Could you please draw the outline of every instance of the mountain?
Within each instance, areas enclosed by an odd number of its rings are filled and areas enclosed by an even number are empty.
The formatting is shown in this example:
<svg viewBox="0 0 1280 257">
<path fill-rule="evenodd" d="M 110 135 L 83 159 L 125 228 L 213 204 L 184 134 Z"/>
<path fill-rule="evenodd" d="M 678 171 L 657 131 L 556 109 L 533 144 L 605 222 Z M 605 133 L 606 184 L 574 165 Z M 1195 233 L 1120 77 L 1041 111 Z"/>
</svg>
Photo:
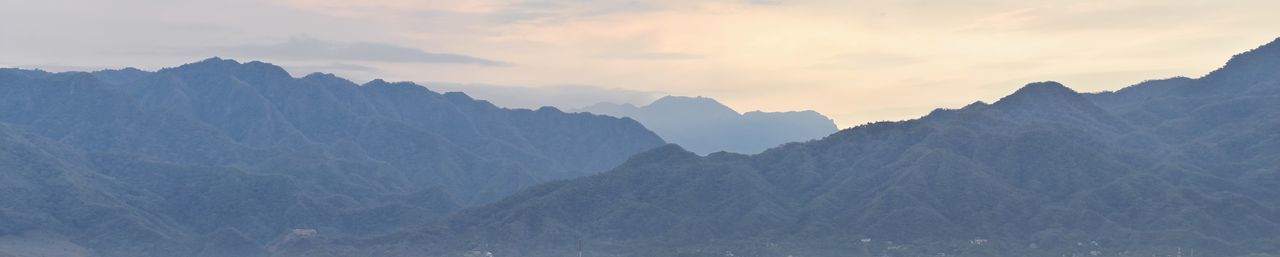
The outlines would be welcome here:
<svg viewBox="0 0 1280 257">
<path fill-rule="evenodd" d="M 428 82 L 424 82 L 423 85 L 441 92 L 463 92 L 473 97 L 484 99 L 498 106 L 510 108 L 527 108 L 534 109 L 547 106 L 570 109 L 579 108 L 603 102 L 620 103 L 648 103 L 664 95 L 660 92 L 633 90 L 585 85 L 547 85 L 534 87 L 530 86 L 522 86 Z"/>
<path fill-rule="evenodd" d="M 837 127 L 832 120 L 814 111 L 786 112 L 766 112 L 754 111 L 741 114 L 711 98 L 693 97 L 665 96 L 645 106 L 639 107 L 629 104 L 600 103 L 573 111 L 594 113 L 620 117 L 629 117 L 637 120 L 668 141 L 682 146 L 702 155 L 722 151 L 749 154 L 754 154 L 785 143 L 806 141 L 820 138 L 837 131 Z"/>
<path fill-rule="evenodd" d="M 637 155 L 610 172 L 533 187 L 495 203 L 466 210 L 438 223 L 364 241 L 338 243 L 334 247 L 385 256 L 409 256 L 409 252 L 440 256 L 469 251 L 492 252 L 496 255 L 545 256 L 572 254 L 580 244 L 592 256 L 1083 256 L 1173 256 L 1192 251 L 1199 256 L 1280 256 L 1280 133 L 1280 44 L 1279 40 L 1233 58 L 1224 67 L 1203 77 L 1150 81 L 1114 92 L 1079 93 L 1057 82 L 1035 82 L 992 104 L 977 102 L 960 109 L 940 109 L 913 121 L 872 123 L 844 130 L 819 140 L 780 146 L 756 155 L 717 153 L 702 157 L 673 144 Z"/>
<path fill-rule="evenodd" d="M 586 114 L 565 113 L 550 107 L 536 110 L 500 108 L 460 93 L 440 94 L 414 84 L 377 80 L 361 85 L 327 74 L 312 74 L 297 79 L 275 64 L 212 59 L 151 72 L 134 69 L 58 73 L 0 68 L 0 172 L 0 256 L 266 256 L 269 244 L 282 242 L 293 231 L 308 231 L 319 238 L 363 237 L 433 220 L 461 208 L 489 203 L 536 184 L 594 174 L 616 166 L 635 153 L 663 145 L 663 140 L 633 120 Z"/>
</svg>

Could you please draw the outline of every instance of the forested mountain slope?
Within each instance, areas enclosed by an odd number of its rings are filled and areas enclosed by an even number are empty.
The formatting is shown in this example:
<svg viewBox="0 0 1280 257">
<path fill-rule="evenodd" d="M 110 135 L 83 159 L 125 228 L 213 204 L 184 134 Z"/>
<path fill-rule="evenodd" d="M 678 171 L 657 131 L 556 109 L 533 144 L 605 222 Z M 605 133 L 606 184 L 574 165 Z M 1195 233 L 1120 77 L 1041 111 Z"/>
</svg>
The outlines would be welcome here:
<svg viewBox="0 0 1280 257">
<path fill-rule="evenodd" d="M 1056 82 L 1035 82 L 992 104 L 978 102 L 960 109 L 935 111 L 916 120 L 868 124 L 844 130 L 814 142 L 787 144 L 756 155 L 717 154 L 701 157 L 672 144 L 638 155 L 610 172 L 531 188 L 497 203 L 464 211 L 438 224 L 366 241 L 346 243 L 342 248 L 398 257 L 430 252 L 439 256 L 468 251 L 491 251 L 499 255 L 548 256 L 572 253 L 580 239 L 592 255 L 653 256 L 882 256 L 964 255 L 969 256 L 1066 256 L 1096 253 L 1107 256 L 1169 255 L 1179 250 L 1196 252 L 1201 256 L 1239 256 L 1254 253 L 1280 254 L 1280 109 L 1280 40 L 1232 58 L 1224 67 L 1198 79 L 1180 78 L 1147 82 L 1114 92 L 1080 94 Z"/>
<path fill-rule="evenodd" d="M 316 229 L 318 235 L 329 237 L 369 235 L 412 224 L 424 223 L 463 207 L 488 203 L 538 183 L 593 174 L 614 167 L 633 154 L 662 145 L 664 141 L 633 120 L 586 114 L 568 114 L 552 108 L 535 110 L 503 109 L 459 93 L 438 94 L 418 85 L 377 80 L 361 85 L 327 74 L 313 74 L 297 79 L 279 67 L 261 62 L 242 63 L 215 58 L 150 73 L 134 69 L 59 73 L 13 69 L 0 69 L 0 191 L 0 237 L 36 234 L 92 250 L 97 256 L 248 256 L 267 254 L 268 244 L 285 236 L 293 229 Z M 9 247 L 0 241 L 0 254 Z"/>
</svg>

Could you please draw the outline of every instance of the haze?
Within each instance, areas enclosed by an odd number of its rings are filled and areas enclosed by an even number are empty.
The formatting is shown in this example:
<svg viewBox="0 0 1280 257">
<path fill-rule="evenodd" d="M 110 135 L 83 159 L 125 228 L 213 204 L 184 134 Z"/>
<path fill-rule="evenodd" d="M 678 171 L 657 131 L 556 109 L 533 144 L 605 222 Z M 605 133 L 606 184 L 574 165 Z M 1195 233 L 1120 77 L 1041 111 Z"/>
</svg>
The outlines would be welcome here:
<svg viewBox="0 0 1280 257">
<path fill-rule="evenodd" d="M 559 89 L 569 85 L 597 87 L 601 95 L 641 94 L 599 98 L 643 103 L 660 93 L 712 97 L 739 111 L 817 110 L 836 120 L 842 128 L 871 121 L 911 119 L 939 107 L 959 107 L 978 99 L 991 102 L 1031 81 L 1055 80 L 1081 91 L 1114 90 L 1146 79 L 1177 76 L 1197 77 L 1221 65 L 1227 57 L 1280 35 L 1279 2 L 1273 1 L 937 1 L 447 1 L 232 0 L 224 1 L 68 0 L 28 1 L 0 1 L 0 67 L 38 68 L 55 71 L 118 68 L 122 63 L 151 70 L 214 56 L 279 63 L 298 76 L 316 70 L 361 80 L 377 78 L 462 85 L 493 85 Z M 569 108 L 585 104 L 546 94 L 545 104 Z"/>
</svg>

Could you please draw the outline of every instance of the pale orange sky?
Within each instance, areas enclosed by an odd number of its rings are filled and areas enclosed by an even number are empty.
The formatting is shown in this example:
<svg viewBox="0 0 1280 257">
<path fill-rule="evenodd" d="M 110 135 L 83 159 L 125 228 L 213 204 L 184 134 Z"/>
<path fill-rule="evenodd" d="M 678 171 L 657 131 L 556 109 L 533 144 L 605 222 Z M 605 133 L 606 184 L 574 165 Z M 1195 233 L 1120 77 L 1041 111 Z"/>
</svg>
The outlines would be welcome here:
<svg viewBox="0 0 1280 257">
<path fill-rule="evenodd" d="M 0 1 L 0 66 L 69 70 L 132 66 L 155 69 L 215 56 L 279 63 L 300 76 L 312 71 L 333 72 L 360 82 L 374 78 L 400 80 L 559 88 L 575 85 L 715 98 L 740 111 L 818 110 L 845 127 L 873 121 L 917 118 L 935 108 L 954 108 L 976 101 L 992 101 L 1031 81 L 1056 80 L 1080 91 L 1114 90 L 1143 80 L 1179 76 L 1197 77 L 1221 65 L 1229 57 L 1280 37 L 1280 1 L 1123 0 L 1101 1 L 928 0 L 818 1 L 450 1 L 231 0 L 225 1 L 94 0 Z"/>
</svg>

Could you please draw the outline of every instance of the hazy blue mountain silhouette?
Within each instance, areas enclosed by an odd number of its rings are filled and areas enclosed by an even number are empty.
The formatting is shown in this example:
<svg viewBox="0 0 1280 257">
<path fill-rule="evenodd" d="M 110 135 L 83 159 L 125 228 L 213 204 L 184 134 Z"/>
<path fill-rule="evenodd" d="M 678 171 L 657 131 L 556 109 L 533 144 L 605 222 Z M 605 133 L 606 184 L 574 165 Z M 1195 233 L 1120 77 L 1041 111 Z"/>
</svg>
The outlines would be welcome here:
<svg viewBox="0 0 1280 257">
<path fill-rule="evenodd" d="M 361 85 L 327 74 L 312 74 L 297 79 L 275 65 L 215 58 L 153 72 L 132 69 L 62 73 L 0 68 L 0 172 L 0 237 L 39 232 L 54 243 L 68 243 L 92 250 L 95 256 L 253 256 L 269 254 L 267 246 L 295 228 L 316 229 L 322 238 L 357 237 L 429 221 L 462 207 L 492 202 L 523 188 L 549 181 L 589 175 L 612 168 L 633 154 L 662 145 L 664 141 L 633 120 L 586 114 L 568 114 L 552 108 L 533 110 L 500 108 L 460 93 L 438 94 L 418 85 L 377 80 Z M 11 240 L 0 240 L 0 254 L 12 249 Z"/>
<path fill-rule="evenodd" d="M 754 154 L 785 143 L 806 141 L 820 138 L 835 132 L 837 128 L 832 120 L 814 111 L 782 112 L 766 112 L 754 111 L 741 114 L 711 98 L 693 97 L 665 96 L 645 106 L 639 107 L 629 104 L 600 103 L 573 111 L 586 112 L 621 117 L 629 117 L 637 120 L 669 142 L 674 143 L 703 155 L 721 151 L 749 154 Z"/>
<path fill-rule="evenodd" d="M 978 102 L 960 109 L 940 109 L 916 120 L 873 123 L 847 129 L 817 141 L 785 145 L 754 155 L 719 153 L 702 157 L 673 144 L 640 154 L 610 172 L 534 187 L 498 202 L 459 213 L 434 226 L 413 229 L 367 241 L 334 244 L 337 248 L 379 253 L 423 252 L 444 255 L 472 250 L 492 251 L 501 255 L 544 256 L 571 254 L 582 239 L 591 255 L 682 256 L 839 256 L 887 255 L 1060 256 L 1098 251 L 1105 255 L 1172 255 L 1177 249 L 1197 251 L 1198 256 L 1240 256 L 1252 253 L 1280 254 L 1280 48 L 1280 46 L 1280 40 L 1232 58 L 1224 67 L 1203 77 L 1150 81 L 1114 92 L 1080 94 L 1056 82 L 1035 82 L 992 104 Z"/>
</svg>

